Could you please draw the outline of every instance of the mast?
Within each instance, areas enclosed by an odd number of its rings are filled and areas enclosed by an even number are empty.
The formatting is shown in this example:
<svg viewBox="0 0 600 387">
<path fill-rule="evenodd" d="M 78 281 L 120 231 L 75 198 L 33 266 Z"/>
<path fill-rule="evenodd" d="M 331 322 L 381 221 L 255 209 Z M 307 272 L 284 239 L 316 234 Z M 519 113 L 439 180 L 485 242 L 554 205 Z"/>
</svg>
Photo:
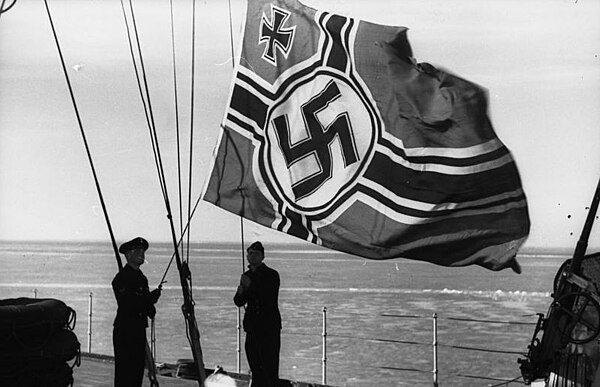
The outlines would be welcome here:
<svg viewBox="0 0 600 387">
<path fill-rule="evenodd" d="M 600 178 L 599 180 L 590 207 L 580 238 L 577 243 L 574 253 L 571 266 L 571 271 L 576 274 L 580 271 L 582 261 L 588 245 L 588 241 L 600 201 Z"/>
</svg>

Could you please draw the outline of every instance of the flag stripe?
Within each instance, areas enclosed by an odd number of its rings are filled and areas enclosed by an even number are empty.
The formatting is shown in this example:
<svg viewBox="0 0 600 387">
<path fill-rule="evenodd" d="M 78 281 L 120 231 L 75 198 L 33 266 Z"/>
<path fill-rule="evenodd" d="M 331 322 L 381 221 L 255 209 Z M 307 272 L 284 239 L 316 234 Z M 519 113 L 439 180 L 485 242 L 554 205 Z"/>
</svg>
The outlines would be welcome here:
<svg viewBox="0 0 600 387">
<path fill-rule="evenodd" d="M 425 155 L 414 152 L 410 152 L 402 148 L 397 147 L 389 141 L 383 138 L 379 140 L 379 144 L 387 148 L 395 155 L 405 160 L 411 164 L 438 164 L 448 166 L 461 167 L 474 166 L 480 164 L 488 163 L 501 158 L 509 154 L 508 150 L 505 146 L 500 146 L 488 152 L 468 156 L 463 153 L 464 157 L 457 157 L 453 155 L 437 155 L 431 154 Z"/>
<path fill-rule="evenodd" d="M 391 149 L 398 149 L 405 153 L 407 157 L 423 157 L 432 156 L 450 158 L 471 158 L 492 152 L 504 146 L 497 138 L 492 139 L 480 144 L 467 147 L 453 148 L 430 147 L 408 148 L 406 147 L 401 139 L 390 133 L 384 131 L 381 142 Z"/>
<path fill-rule="evenodd" d="M 456 222 L 454 218 L 447 218 L 442 221 L 423 223 L 405 223 L 395 218 L 384 216 L 380 213 L 375 216 L 368 203 L 369 197 L 364 196 L 353 204 L 354 210 L 362 215 L 361 223 L 352 222 L 347 215 L 343 214 L 337 217 L 336 222 L 319 228 L 319 236 L 324 242 L 331 238 L 327 234 L 331 232 L 342 233 L 342 230 L 352 230 L 352 237 L 346 241 L 351 245 L 356 243 L 367 246 L 374 250 L 367 254 L 372 258 L 377 258 L 378 249 L 387 249 L 386 258 L 401 257 L 429 260 L 439 255 L 441 259 L 454 254 L 451 249 L 440 246 L 442 255 L 435 252 L 437 244 L 450 243 L 455 239 L 466 246 L 455 251 L 455 256 L 465 255 L 469 256 L 478 249 L 470 245 L 471 239 L 484 243 L 487 238 L 489 245 L 509 242 L 527 230 L 520 227 L 515 227 L 515 220 L 523 216 L 527 211 L 525 206 L 514 206 L 508 209 L 499 207 L 497 212 L 474 214 L 465 218 L 460 222 Z M 432 252 L 423 251 L 417 255 L 409 252 L 432 247 Z M 358 249 L 355 245 L 348 250 Z M 464 242 L 469 239 L 469 243 Z"/>
<path fill-rule="evenodd" d="M 331 223 L 330 219 L 337 219 L 345 212 L 349 211 L 354 204 L 359 201 L 365 205 L 369 206 L 373 212 L 377 213 L 394 220 L 399 223 L 406 225 L 412 225 L 438 222 L 452 218 L 455 219 L 462 217 L 471 216 L 477 214 L 496 214 L 504 210 L 521 207 L 526 207 L 526 202 L 524 196 L 519 192 L 515 192 L 514 197 L 505 197 L 488 203 L 469 207 L 460 206 L 431 213 L 424 211 L 419 211 L 416 207 L 404 206 L 395 202 L 391 199 L 367 187 L 361 185 L 338 199 L 345 204 L 336 207 L 332 207 L 327 210 L 317 214 L 307 215 L 307 218 L 322 225 Z M 446 211 L 444 214 L 440 211 Z"/>
<path fill-rule="evenodd" d="M 347 54 L 346 49 L 347 45 L 346 36 L 343 41 L 341 36 L 342 30 L 346 23 L 347 19 L 337 15 L 331 15 L 327 21 L 325 27 L 326 31 L 330 34 L 332 40 L 331 47 L 326 63 L 327 66 L 337 69 L 342 72 L 345 72 L 348 65 Z"/>
<path fill-rule="evenodd" d="M 486 246 L 505 243 L 515 239 L 516 233 L 506 233 L 503 228 L 494 228 L 484 227 L 488 222 L 511 224 L 514 218 L 522 215 L 522 208 L 516 208 L 511 210 L 498 213 L 492 217 L 488 215 L 479 215 L 471 217 L 468 222 L 436 223 L 437 224 L 418 225 L 407 228 L 407 232 L 396 240 L 388 240 L 383 243 L 401 246 L 404 251 L 401 256 L 408 258 L 429 260 L 434 259 L 442 260 L 436 263 L 450 266 L 452 261 L 456 261 L 463 257 L 472 255 Z M 469 241 L 468 245 L 464 243 L 466 237 Z"/>
<path fill-rule="evenodd" d="M 303 227 L 303 223 L 302 219 L 298 213 L 286 209 L 285 212 L 286 217 L 290 220 L 290 226 L 287 232 L 292 235 L 304 240 L 308 240 L 308 233 L 307 228 Z"/>
<path fill-rule="evenodd" d="M 360 183 L 364 186 L 383 195 L 393 202 L 398 203 L 406 207 L 416 209 L 422 211 L 438 211 L 456 209 L 461 209 L 486 205 L 502 201 L 519 201 L 523 200 L 524 196 L 523 190 L 519 188 L 514 191 L 508 191 L 495 195 L 462 202 L 452 202 L 448 201 L 444 202 L 429 203 L 421 201 L 414 200 L 404 197 L 399 196 L 394 193 L 383 186 L 371 180 L 364 179 Z"/>
<path fill-rule="evenodd" d="M 449 206 L 445 208 L 437 210 L 421 210 L 400 204 L 392 198 L 379 191 L 363 185 L 358 188 L 361 192 L 375 200 L 381 205 L 385 206 L 388 210 L 381 212 L 388 213 L 398 213 L 417 218 L 424 222 L 437 220 L 448 217 L 458 217 L 467 215 L 471 215 L 475 213 L 494 213 L 498 212 L 498 208 L 506 208 L 506 206 L 511 206 L 522 199 L 522 196 L 516 199 L 511 197 L 503 197 L 490 203 L 475 204 L 468 206 L 457 206 L 453 207 Z"/>
<path fill-rule="evenodd" d="M 241 68 L 237 75 L 237 86 L 241 86 L 241 84 L 246 84 L 245 88 L 246 87 L 252 89 L 251 93 L 259 94 L 263 96 L 267 99 L 273 101 L 278 97 L 276 95 L 258 82 L 261 79 L 257 79 L 255 73 L 251 72 L 251 71 L 244 68 Z M 249 73 L 247 74 L 243 73 L 246 71 Z"/>
<path fill-rule="evenodd" d="M 237 116 L 232 113 L 227 115 L 227 126 L 232 129 L 249 138 L 256 135 L 255 126 L 248 122 L 243 121 L 240 117 Z M 243 116 L 243 118 L 247 120 L 247 117 Z"/>
<path fill-rule="evenodd" d="M 266 104 L 249 91 L 238 85 L 235 85 L 231 99 L 231 109 L 239 111 L 255 122 L 260 127 L 264 127 L 268 108 Z"/>
<path fill-rule="evenodd" d="M 509 153 L 506 152 L 500 157 L 476 164 L 470 165 L 450 165 L 439 163 L 443 159 L 438 158 L 429 160 L 435 160 L 435 163 L 416 163 L 406 159 L 395 153 L 390 148 L 378 146 L 377 150 L 384 154 L 395 163 L 404 167 L 414 170 L 424 172 L 435 172 L 448 175 L 467 175 L 482 172 L 500 167 L 508 163 L 513 163 L 512 158 Z"/>
<path fill-rule="evenodd" d="M 278 99 L 286 89 L 288 89 L 290 85 L 300 79 L 305 77 L 313 72 L 322 65 L 322 58 L 309 66 L 301 68 L 291 76 L 283 81 L 279 81 L 279 80 L 272 85 L 267 84 L 261 79 L 257 77 L 255 73 L 242 66 L 236 76 L 237 78 L 237 82 L 245 83 L 247 88 L 252 90 L 248 92 L 259 94 L 272 101 Z"/>
<path fill-rule="evenodd" d="M 430 203 L 471 201 L 483 197 L 493 196 L 520 188 L 518 177 L 515 181 L 515 167 L 513 163 L 507 163 L 493 170 L 493 174 L 485 172 L 462 175 L 449 175 L 440 173 L 415 170 L 396 163 L 387 156 L 380 153 L 376 153 L 366 171 L 364 177 L 376 182 L 399 196 Z"/>
</svg>

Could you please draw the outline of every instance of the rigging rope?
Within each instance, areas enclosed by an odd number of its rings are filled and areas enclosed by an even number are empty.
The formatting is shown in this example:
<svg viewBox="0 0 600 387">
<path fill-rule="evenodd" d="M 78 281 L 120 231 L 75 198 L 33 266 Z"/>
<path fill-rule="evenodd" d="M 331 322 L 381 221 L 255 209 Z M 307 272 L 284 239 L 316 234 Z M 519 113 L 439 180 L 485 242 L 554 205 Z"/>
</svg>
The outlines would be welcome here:
<svg viewBox="0 0 600 387">
<path fill-rule="evenodd" d="M 232 68 L 235 69 L 234 57 L 235 57 L 234 51 L 233 38 L 233 27 L 231 7 L 231 0 L 228 0 L 228 6 L 229 26 L 230 40 L 231 58 Z M 244 239 L 244 218 L 240 214 L 240 224 L 241 242 L 242 274 L 246 268 L 245 262 L 244 247 L 245 244 Z M 242 196 L 244 198 L 243 193 Z"/>
<path fill-rule="evenodd" d="M 242 272 L 243 274 L 246 269 L 245 261 L 244 248 L 245 243 L 244 240 L 244 225 L 243 218 L 244 217 L 240 216 L 240 220 L 241 244 L 241 256 L 242 268 Z"/>
<path fill-rule="evenodd" d="M 59 55 L 63 71 L 71 98 L 80 131 L 83 141 L 90 166 L 93 176 L 96 188 L 110 236 L 115 256 L 119 269 L 123 269 L 123 266 L 114 235 L 100 186 L 98 177 L 96 172 L 91 153 L 81 119 L 69 77 L 60 45 L 47 0 L 44 0 L 45 5 L 56 45 Z"/>
<path fill-rule="evenodd" d="M 189 156 L 188 190 L 188 224 L 191 222 L 191 207 L 192 185 L 193 148 L 194 130 L 194 108 L 195 86 L 195 51 L 196 7 L 196 1 L 192 0 L 192 26 L 191 69 L 191 85 L 190 108 L 190 133 Z M 187 242 L 187 249 L 186 260 L 189 264 L 190 233 L 188 225 Z"/>
<path fill-rule="evenodd" d="M 238 308 L 237 313 L 237 372 L 239 373 L 241 370 L 241 329 L 242 323 L 241 308 Z M 230 35 L 231 60 L 232 64 L 232 68 L 235 69 L 234 56 L 233 37 L 233 33 L 231 5 L 231 0 L 228 0 L 229 29 Z M 241 273 L 244 273 L 246 268 L 245 261 L 244 247 L 245 243 L 244 238 L 244 218 L 240 214 L 240 224 L 241 246 L 241 260 L 242 268 Z M 243 192 L 241 191 L 243 200 L 244 199 Z M 245 204 L 243 201 L 243 208 Z"/>
<path fill-rule="evenodd" d="M 182 191 L 181 166 L 180 134 L 179 119 L 179 109 L 178 98 L 177 77 L 176 56 L 175 43 L 174 20 L 173 4 L 173 0 L 170 0 L 171 35 L 172 51 L 173 76 L 174 96 L 175 121 L 176 131 L 177 155 L 178 186 L 179 216 L 180 235 L 183 236 L 184 234 L 183 228 Z"/>
<path fill-rule="evenodd" d="M 2 2 L 0 4 L 0 18 L 2 14 L 2 13 L 6 12 L 8 9 L 6 11 L 4 10 L 5 2 L 7 0 L 2 0 Z"/>
<path fill-rule="evenodd" d="M 581 268 L 581 264 L 588 246 L 588 241 L 600 203 L 600 180 L 599 180 L 596 187 L 592 201 L 589 207 L 589 211 L 587 215 L 581 235 L 578 241 L 574 252 L 570 269 L 572 273 L 578 274 Z"/>
<path fill-rule="evenodd" d="M 131 30 L 129 26 L 129 22 L 123 0 L 121 0 L 121 4 L 125 23 L 130 51 L 142 102 L 144 108 L 155 159 L 156 168 L 163 197 L 167 211 L 167 217 L 171 226 L 174 245 L 176 252 L 178 249 L 178 244 L 174 233 L 174 229 L 166 182 L 162 160 L 152 108 L 148 84 L 145 69 L 141 47 L 133 5 L 131 0 L 129 0 L 129 5 L 131 16 L 131 25 L 132 23 L 139 59 L 139 70 L 133 46 Z M 142 75 L 140 79 L 140 69 Z M 141 80 L 143 80 L 143 90 L 142 84 Z"/>
<path fill-rule="evenodd" d="M 109 218 L 94 165 L 81 120 L 75 98 L 66 67 L 64 59 L 50 11 L 47 0 L 44 0 L 45 5 L 60 58 L 63 70 L 71 98 L 86 151 L 94 179 L 97 191 L 101 204 L 110 236 L 113 249 L 117 262 L 120 271 L 123 267 L 123 266 Z M 150 386 L 155 387 L 159 386 L 154 367 L 154 361 L 151 357 L 151 355 L 147 347 L 146 356 L 151 358 L 146 360 L 152 363 L 148 372 L 148 375 Z M 146 348 L 148 344 L 146 340 Z M 77 360 L 75 364 L 79 363 Z"/>
<path fill-rule="evenodd" d="M 165 280 L 167 274 L 169 270 L 173 260 L 176 256 L 174 252 L 164 272 L 160 282 L 161 284 L 166 281 Z M 184 237 L 184 236 L 188 230 L 189 224 L 189 222 L 188 222 L 182 232 L 177 244 L 178 247 L 181 246 L 181 243 Z M 191 213 L 191 218 L 192 218 L 197 208 L 202 197 L 201 198 L 201 194 L 196 201 L 195 205 Z"/>
<path fill-rule="evenodd" d="M 131 0 L 129 2 L 133 28 L 135 33 L 141 70 L 145 88 L 145 95 L 143 89 L 137 62 L 132 41 L 132 36 L 127 14 L 123 0 L 120 1 L 125 23 L 129 47 L 140 95 L 142 102 L 150 136 L 157 173 L 163 199 L 167 200 L 166 185 L 164 179 L 164 173 L 161 173 L 162 169 L 162 163 L 156 137 L 156 131 L 153 117 L 152 108 L 149 96 L 149 92 L 141 50 L 133 8 Z"/>
<path fill-rule="evenodd" d="M 229 21 L 230 43 L 231 53 L 232 67 L 236 68 L 235 67 L 234 58 L 235 57 L 234 53 L 233 40 L 233 28 L 232 23 L 231 0 L 228 0 Z"/>
<path fill-rule="evenodd" d="M 13 0 L 13 1 L 8 7 L 4 8 L 6 1 L 7 0 L 2 0 L 2 2 L 0 5 L 0 14 L 4 13 L 11 9 L 16 3 L 17 0 Z"/>
<path fill-rule="evenodd" d="M 132 1 L 129 0 L 129 6 L 131 14 L 131 18 L 136 41 L 142 77 L 144 84 L 145 93 L 142 93 L 142 100 L 146 99 L 149 116 L 148 122 L 150 135 L 155 153 L 155 160 L 159 176 L 159 180 L 167 213 L 176 262 L 177 264 L 184 301 L 182 308 L 186 325 L 186 335 L 191 346 L 195 364 L 198 372 L 198 381 L 199 385 L 203 385 L 205 378 L 205 373 L 202 352 L 200 344 L 200 337 L 194 313 L 194 303 L 192 295 L 191 276 L 187 262 L 182 262 L 179 252 L 179 244 L 176 236 L 174 223 L 172 216 L 167 187 L 157 134 L 143 58 Z M 137 76 L 137 63 L 132 49 L 132 57 Z M 127 24 L 127 16 L 124 9 L 123 0 L 121 0 L 121 3 L 126 24 Z M 127 29 L 130 46 L 132 46 L 129 26 Z M 190 213 L 191 201 L 191 193 L 188 202 L 188 213 Z M 138 85 L 141 90 L 140 80 L 138 75 Z M 190 154 L 190 166 L 192 158 Z M 190 187 L 191 185 L 191 174 L 190 176 Z"/>
<path fill-rule="evenodd" d="M 235 69 L 234 57 L 235 57 L 234 51 L 233 38 L 233 27 L 231 7 L 231 0 L 228 0 L 228 6 L 229 26 L 230 40 L 231 58 L 232 68 Z M 240 214 L 240 224 L 241 242 L 242 274 L 246 268 L 245 262 L 244 247 L 245 244 L 244 239 L 244 218 Z M 243 198 L 243 193 L 242 196 Z"/>
<path fill-rule="evenodd" d="M 233 39 L 233 25 L 231 7 L 231 0 L 228 0 L 229 22 L 230 43 L 232 68 L 235 69 L 235 63 L 234 59 L 235 57 Z M 245 262 L 244 247 L 245 243 L 244 238 L 244 217 L 240 214 L 240 222 L 241 244 L 242 271 L 242 274 L 246 268 Z M 245 198 L 242 191 L 240 191 L 242 198 L 243 204 Z"/>
<path fill-rule="evenodd" d="M 148 84 L 145 69 L 139 36 L 137 29 L 137 23 L 135 18 L 135 14 L 131 0 L 129 2 L 131 17 L 131 23 L 133 27 L 135 35 L 142 76 L 144 83 L 144 90 L 142 90 L 142 84 L 140 78 L 138 66 L 136 59 L 132 41 L 131 32 L 123 0 L 121 0 L 122 9 L 126 27 L 131 56 L 138 84 L 138 88 L 144 109 L 145 113 L 151 140 L 159 182 L 167 210 L 167 217 L 173 229 L 173 223 L 171 210 L 162 160 L 155 123 L 153 116 L 153 112 L 151 104 Z M 174 247 L 178 250 L 179 242 L 176 242 Z M 174 47 L 173 41 L 173 58 L 175 58 Z M 172 241 L 176 241 L 175 236 Z M 176 131 L 179 135 L 179 130 Z"/>
</svg>

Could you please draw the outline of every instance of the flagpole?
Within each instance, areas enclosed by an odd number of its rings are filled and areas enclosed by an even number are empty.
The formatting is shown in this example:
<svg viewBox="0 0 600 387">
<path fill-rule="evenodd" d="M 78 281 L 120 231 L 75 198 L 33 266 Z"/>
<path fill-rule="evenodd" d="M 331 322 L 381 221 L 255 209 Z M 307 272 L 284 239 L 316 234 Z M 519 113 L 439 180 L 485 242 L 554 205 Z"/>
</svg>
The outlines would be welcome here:
<svg viewBox="0 0 600 387">
<path fill-rule="evenodd" d="M 238 307 L 237 314 L 237 346 L 236 350 L 237 354 L 237 372 L 240 373 L 241 371 L 241 332 L 242 324 L 241 307 Z M 231 6 L 231 0 L 228 0 L 228 7 L 229 25 L 230 39 L 231 57 L 232 69 L 235 69 L 234 57 L 233 34 L 233 28 Z M 243 274 L 245 270 L 244 245 L 244 229 L 243 216 L 240 215 L 240 222 L 241 244 L 241 257 L 242 269 L 241 273 Z"/>
<path fill-rule="evenodd" d="M 237 349 L 236 347 L 237 355 L 237 372 L 240 373 L 241 371 L 241 330 L 242 326 L 241 307 L 238 307 L 237 314 Z M 244 240 L 244 225 L 243 218 L 241 215 L 240 218 L 241 244 L 241 251 L 242 273 L 243 273 L 245 269 L 244 246 L 245 245 Z"/>
<path fill-rule="evenodd" d="M 576 274 L 580 271 L 581 263 L 585 254 L 588 245 L 588 241 L 600 201 L 600 181 L 599 179 L 587 216 L 579 241 L 577 243 L 574 253 L 571 266 L 571 272 Z"/>
</svg>

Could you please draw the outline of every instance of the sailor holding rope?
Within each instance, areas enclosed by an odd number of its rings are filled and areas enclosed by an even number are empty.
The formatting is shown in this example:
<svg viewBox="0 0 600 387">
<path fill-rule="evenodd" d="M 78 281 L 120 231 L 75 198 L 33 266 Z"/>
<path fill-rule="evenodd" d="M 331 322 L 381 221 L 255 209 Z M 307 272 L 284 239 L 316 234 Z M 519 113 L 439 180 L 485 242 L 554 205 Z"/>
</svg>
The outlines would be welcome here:
<svg viewBox="0 0 600 387">
<path fill-rule="evenodd" d="M 245 349 L 252 376 L 251 386 L 262 387 L 279 386 L 278 372 L 279 368 L 281 317 L 278 305 L 278 295 L 280 284 L 280 278 L 278 272 L 264 264 L 264 248 L 260 242 L 256 242 L 247 248 L 247 257 L 249 264 L 249 269 L 241 275 L 240 282 L 233 302 L 239 307 L 246 306 L 243 323 L 246 334 Z"/>
<path fill-rule="evenodd" d="M 113 341 L 115 361 L 115 387 L 123 386 L 129 387 L 142 386 L 144 371 L 146 344 L 146 329 L 148 325 L 147 317 L 154 318 L 156 311 L 154 304 L 158 301 L 161 294 L 160 287 L 150 292 L 147 279 L 140 269 L 145 260 L 145 252 L 148 248 L 149 244 L 144 238 L 138 237 L 119 246 L 119 252 L 125 255 L 127 263 L 112 280 L 112 287 L 117 301 L 118 307 L 113 330 Z"/>
</svg>

